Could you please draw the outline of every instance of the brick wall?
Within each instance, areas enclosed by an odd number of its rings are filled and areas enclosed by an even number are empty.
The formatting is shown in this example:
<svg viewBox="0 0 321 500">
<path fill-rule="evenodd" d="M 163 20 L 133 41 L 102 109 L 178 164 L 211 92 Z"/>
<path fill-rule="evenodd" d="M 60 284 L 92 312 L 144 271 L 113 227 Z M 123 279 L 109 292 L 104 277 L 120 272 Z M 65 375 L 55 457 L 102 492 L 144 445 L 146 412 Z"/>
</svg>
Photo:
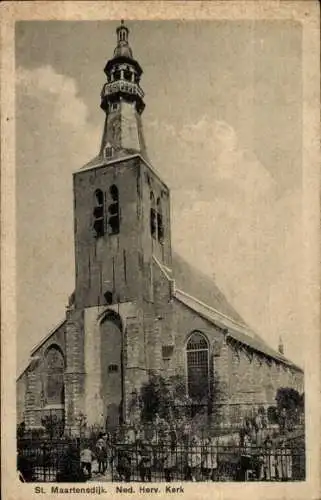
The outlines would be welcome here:
<svg viewBox="0 0 321 500">
<path fill-rule="evenodd" d="M 25 380 L 24 414 L 24 419 L 26 428 L 41 426 L 42 410 L 44 403 L 42 398 L 44 387 L 44 359 L 47 349 L 51 346 L 58 346 L 66 360 L 65 339 L 66 323 L 64 322 L 56 328 L 49 337 L 40 344 L 37 350 L 33 351 L 30 364 L 26 371 L 24 376 Z"/>
<path fill-rule="evenodd" d="M 143 310 L 139 307 L 137 307 L 135 315 L 128 316 L 126 319 L 126 323 L 124 347 L 125 364 L 124 373 L 124 408 L 125 416 L 128 415 L 129 408 L 128 405 L 134 391 L 139 392 L 141 386 L 148 379 L 147 368 L 147 348 L 146 333 L 144 330 L 144 317 Z"/>
<path fill-rule="evenodd" d="M 293 369 L 269 359 L 264 355 L 254 352 L 245 346 L 226 339 L 224 331 L 214 325 L 171 297 L 169 284 L 168 280 L 156 264 L 153 268 L 154 286 L 154 308 L 156 319 L 151 313 L 145 325 L 147 337 L 147 343 L 149 366 L 160 371 L 164 376 L 169 377 L 175 373 L 186 377 L 186 344 L 189 334 L 196 330 L 202 332 L 208 339 L 216 390 L 221 404 L 217 405 L 221 414 L 221 420 L 227 422 L 231 417 L 229 413 L 229 404 L 240 405 L 240 412 L 245 413 L 250 405 L 255 406 L 262 404 L 273 404 L 277 389 L 281 386 L 299 387 L 302 380 L 303 375 Z M 168 360 L 162 359 L 161 346 L 170 343 L 174 345 L 173 356 Z"/>
<path fill-rule="evenodd" d="M 230 342 L 229 347 L 229 373 L 230 403 L 243 403 L 245 409 L 247 404 L 259 405 L 263 403 L 268 404 L 275 404 L 275 398 L 278 387 L 291 387 L 300 391 L 303 384 L 303 373 L 292 368 L 284 364 L 269 358 L 262 353 L 261 354 L 253 352 L 244 346 Z"/>
<path fill-rule="evenodd" d="M 32 362 L 27 372 L 26 396 L 25 399 L 25 422 L 26 428 L 30 428 L 41 425 L 41 422 L 39 421 L 40 413 L 36 410 L 40 407 L 39 394 L 39 383 L 41 379 L 41 373 L 39 369 L 39 362 Z"/>
<path fill-rule="evenodd" d="M 66 426 L 70 429 L 74 428 L 76 424 L 76 419 L 80 412 L 84 412 L 84 336 L 83 315 L 82 311 L 76 310 L 67 310 L 67 316 L 65 341 L 66 343 L 66 359 L 67 361 L 65 375 L 65 420 Z"/>
<path fill-rule="evenodd" d="M 139 220 L 137 210 L 138 199 L 137 188 L 138 165 L 135 159 L 96 169 L 77 172 L 74 176 L 75 224 L 76 293 L 76 308 L 97 306 L 106 304 L 104 293 L 108 291 L 115 293 L 114 301 L 126 302 L 135 299 L 141 287 L 138 265 L 138 253 L 140 246 Z M 113 184 L 117 185 L 119 196 L 120 224 L 120 230 L 118 234 L 108 235 L 108 207 L 112 201 L 109 189 Z M 105 232 L 104 236 L 97 238 L 93 227 L 93 213 L 95 205 L 95 192 L 99 188 L 104 194 L 105 220 Z"/>
</svg>

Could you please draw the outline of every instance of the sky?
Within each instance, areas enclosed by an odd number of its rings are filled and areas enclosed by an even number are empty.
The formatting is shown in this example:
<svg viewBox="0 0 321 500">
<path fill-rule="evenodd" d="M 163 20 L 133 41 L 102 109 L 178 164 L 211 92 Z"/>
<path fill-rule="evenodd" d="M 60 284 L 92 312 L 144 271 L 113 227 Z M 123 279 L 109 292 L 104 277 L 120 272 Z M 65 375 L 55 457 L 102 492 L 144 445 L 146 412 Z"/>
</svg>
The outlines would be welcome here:
<svg viewBox="0 0 321 500">
<path fill-rule="evenodd" d="M 302 189 L 302 111 L 301 25 L 292 21 L 132 21 L 127 23 L 130 30 L 129 40 L 134 54 L 144 70 L 141 82 L 145 94 L 144 129 L 150 161 L 171 189 L 172 247 L 192 264 L 212 277 L 247 323 L 273 347 L 277 347 L 281 334 L 287 356 L 299 364 L 303 363 L 301 294 L 302 266 L 301 207 Z M 118 23 L 105 21 L 29 21 L 16 23 L 16 103 L 17 297 L 18 335 L 17 350 L 18 372 L 26 366 L 31 348 L 64 318 L 68 297 L 74 288 L 73 217 L 72 173 L 98 154 L 105 116 L 100 107 L 100 91 L 105 82 L 104 65 L 112 55 L 116 42 L 115 29 Z"/>
</svg>

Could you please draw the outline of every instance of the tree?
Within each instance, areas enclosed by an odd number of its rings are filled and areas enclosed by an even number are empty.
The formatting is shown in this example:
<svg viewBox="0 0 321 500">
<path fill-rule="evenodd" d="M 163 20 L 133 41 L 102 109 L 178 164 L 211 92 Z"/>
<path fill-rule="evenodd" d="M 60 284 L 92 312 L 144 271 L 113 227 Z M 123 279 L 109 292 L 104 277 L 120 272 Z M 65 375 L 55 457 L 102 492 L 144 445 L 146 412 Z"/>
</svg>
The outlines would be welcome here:
<svg viewBox="0 0 321 500">
<path fill-rule="evenodd" d="M 142 411 L 141 415 L 143 422 L 150 422 L 154 420 L 157 413 L 161 418 L 168 419 L 170 415 L 170 407 L 172 404 L 172 400 L 169 385 L 162 376 L 154 373 L 152 373 L 148 382 L 143 385 L 141 389 Z"/>
<path fill-rule="evenodd" d="M 209 416 L 216 416 L 220 419 L 219 410 L 221 405 L 220 401 L 221 397 L 221 389 L 218 377 L 211 373 L 210 376 L 210 390 L 205 402 L 204 397 L 199 400 L 191 399 L 186 392 L 186 379 L 181 375 L 175 375 L 167 379 L 156 373 L 151 373 L 149 380 L 142 387 L 140 393 L 140 399 L 142 403 L 141 418 L 143 422 L 153 422 L 156 415 L 165 420 L 170 424 L 190 420 L 197 416 L 201 417 L 208 422 Z"/>
<path fill-rule="evenodd" d="M 299 392 L 292 388 L 279 388 L 276 395 L 277 407 L 280 409 L 291 410 L 289 411 L 294 410 L 300 407 L 301 405 L 301 397 L 299 393 Z"/>
<path fill-rule="evenodd" d="M 17 435 L 18 439 L 23 438 L 25 434 L 26 430 L 25 422 L 23 421 L 18 425 L 17 430 Z"/>
<path fill-rule="evenodd" d="M 272 424 L 277 424 L 278 422 L 278 413 L 277 408 L 276 408 L 273 406 L 269 406 L 267 409 L 267 418 L 269 423 Z"/>
<path fill-rule="evenodd" d="M 42 426 L 45 428 L 46 432 L 51 439 L 54 437 L 60 437 L 63 433 L 64 428 L 64 424 L 63 420 L 56 415 L 55 414 L 51 414 L 49 415 L 45 415 L 41 420 Z"/>
<path fill-rule="evenodd" d="M 277 391 L 276 398 L 278 414 L 282 421 L 283 426 L 292 427 L 292 425 L 298 423 L 300 416 L 304 410 L 304 394 L 300 395 L 298 391 L 292 388 L 279 388 Z M 287 422 L 283 422 L 284 418 Z"/>
</svg>

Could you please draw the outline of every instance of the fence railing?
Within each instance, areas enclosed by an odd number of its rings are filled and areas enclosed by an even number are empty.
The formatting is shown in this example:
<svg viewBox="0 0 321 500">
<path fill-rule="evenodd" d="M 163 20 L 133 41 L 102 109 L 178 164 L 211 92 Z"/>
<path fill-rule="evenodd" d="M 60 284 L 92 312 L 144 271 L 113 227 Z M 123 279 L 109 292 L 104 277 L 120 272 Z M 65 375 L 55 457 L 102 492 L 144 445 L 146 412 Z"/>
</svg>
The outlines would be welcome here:
<svg viewBox="0 0 321 500">
<path fill-rule="evenodd" d="M 107 446 L 106 454 L 103 458 L 95 456 L 95 449 L 90 441 L 64 439 L 47 441 L 23 440 L 18 441 L 18 468 L 25 480 L 33 482 L 74 482 L 92 479 L 111 481 L 151 481 L 155 482 L 186 481 L 299 481 L 305 479 L 305 458 L 304 435 L 269 448 L 265 446 L 238 446 L 216 442 L 193 444 L 189 442 L 176 444 L 170 443 L 134 442 L 136 443 L 115 442 Z M 80 453 L 85 446 L 93 451 L 93 460 L 90 466 L 81 462 Z M 101 475 L 98 475 L 97 458 L 100 462 Z"/>
<path fill-rule="evenodd" d="M 304 450 L 290 448 L 266 449 L 258 447 L 237 448 L 233 446 L 208 445 L 204 446 L 178 446 L 174 448 L 164 447 L 158 445 L 143 449 L 136 445 L 119 445 L 114 451 L 110 461 L 111 477 L 113 481 L 153 481 L 157 482 L 166 481 L 246 481 L 250 480 L 265 481 L 273 480 L 288 481 L 303 480 L 305 476 Z"/>
</svg>

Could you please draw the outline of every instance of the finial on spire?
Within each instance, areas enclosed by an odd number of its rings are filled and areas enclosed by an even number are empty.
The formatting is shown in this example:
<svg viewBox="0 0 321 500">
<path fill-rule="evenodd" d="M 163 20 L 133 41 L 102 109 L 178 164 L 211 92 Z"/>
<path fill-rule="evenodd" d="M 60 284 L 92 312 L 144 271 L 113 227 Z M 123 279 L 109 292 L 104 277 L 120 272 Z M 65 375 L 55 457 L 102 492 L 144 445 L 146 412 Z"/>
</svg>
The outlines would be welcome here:
<svg viewBox="0 0 321 500">
<path fill-rule="evenodd" d="M 122 56 L 122 55 L 127 57 L 132 58 L 132 52 L 130 47 L 128 43 L 128 38 L 129 30 L 125 24 L 123 19 L 122 21 L 121 19 L 120 24 L 116 29 L 117 39 L 117 47 L 116 47 L 114 52 L 114 56 Z"/>
<path fill-rule="evenodd" d="M 129 30 L 125 24 L 123 18 L 120 22 L 120 25 L 116 28 L 117 38 L 118 44 L 128 44 L 128 36 Z"/>
</svg>

